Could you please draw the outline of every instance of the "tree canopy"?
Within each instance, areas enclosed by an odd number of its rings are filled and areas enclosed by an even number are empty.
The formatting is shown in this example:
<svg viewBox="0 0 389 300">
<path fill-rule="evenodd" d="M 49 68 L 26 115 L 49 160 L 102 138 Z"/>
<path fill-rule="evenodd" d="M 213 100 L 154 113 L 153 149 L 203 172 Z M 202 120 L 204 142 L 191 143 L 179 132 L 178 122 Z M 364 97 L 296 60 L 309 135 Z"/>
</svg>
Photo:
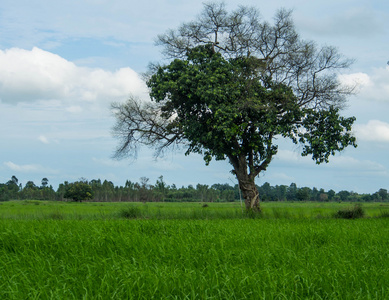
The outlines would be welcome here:
<svg viewBox="0 0 389 300">
<path fill-rule="evenodd" d="M 256 9 L 241 6 L 238 10 L 229 13 L 222 4 L 205 4 L 204 10 L 196 21 L 184 24 L 177 30 L 172 30 L 158 37 L 158 43 L 163 46 L 164 52 L 169 59 L 168 64 L 151 66 L 147 82 L 152 102 L 143 103 L 131 97 L 125 104 L 113 104 L 117 122 L 114 133 L 122 140 L 116 152 L 117 157 L 133 155 L 138 145 L 143 144 L 155 148 L 158 156 L 169 146 L 184 145 L 187 154 L 200 153 L 207 164 L 214 158 L 218 160 L 228 159 L 238 180 L 247 208 L 259 211 L 259 195 L 255 183 L 255 177 L 267 168 L 278 149 L 277 138 L 284 137 L 302 145 L 302 156 L 312 155 L 316 163 L 328 162 L 330 156 L 350 145 L 357 146 L 351 132 L 354 117 L 344 118 L 339 113 L 345 102 L 346 96 L 352 93 L 352 87 L 344 86 L 338 81 L 337 72 L 349 66 L 352 61 L 342 57 L 334 47 L 318 47 L 312 42 L 302 41 L 296 32 L 289 11 L 281 10 L 276 14 L 273 25 L 261 20 Z"/>
<path fill-rule="evenodd" d="M 78 182 L 71 183 L 67 185 L 65 190 L 64 197 L 76 201 L 80 202 L 84 200 L 88 200 L 93 198 L 92 192 L 92 188 L 87 181 L 76 181 Z"/>
</svg>

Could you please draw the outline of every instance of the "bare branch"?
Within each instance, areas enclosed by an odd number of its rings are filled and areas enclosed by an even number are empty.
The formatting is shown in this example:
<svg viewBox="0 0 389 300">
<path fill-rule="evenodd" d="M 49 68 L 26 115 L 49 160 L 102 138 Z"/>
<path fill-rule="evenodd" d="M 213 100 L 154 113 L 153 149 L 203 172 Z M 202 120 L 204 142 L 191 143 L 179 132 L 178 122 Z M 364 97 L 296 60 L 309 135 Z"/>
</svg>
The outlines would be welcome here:
<svg viewBox="0 0 389 300">
<path fill-rule="evenodd" d="M 161 156 L 164 150 L 184 142 L 184 137 L 178 126 L 175 126 L 174 115 L 171 118 L 161 117 L 160 105 L 153 102 L 143 103 L 132 97 L 125 104 L 113 103 L 111 107 L 116 120 L 116 124 L 113 128 L 113 134 L 120 142 L 118 147 L 115 152 L 114 157 L 118 159 L 126 157 L 131 157 L 136 158 L 139 145 L 151 147 L 156 149 L 155 153 L 155 157 Z"/>
<path fill-rule="evenodd" d="M 292 18 L 292 10 L 281 9 L 275 14 L 273 25 L 261 20 L 259 12 L 256 8 L 242 6 L 228 14 L 223 3 L 205 4 L 204 10 L 196 22 L 185 23 L 176 31 L 172 30 L 158 37 L 158 44 L 164 47 L 164 53 L 171 58 L 182 58 L 188 50 L 198 45 L 211 44 L 215 50 L 222 54 L 225 58 L 254 57 L 263 62 L 262 67 L 257 70 L 262 74 L 264 81 L 271 77 L 273 81 L 289 85 L 300 100 L 301 106 L 323 108 L 331 106 L 342 107 L 344 106 L 346 96 L 351 94 L 355 87 L 341 86 L 337 78 L 337 72 L 350 66 L 353 61 L 342 57 L 336 48 L 327 46 L 319 48 L 313 42 L 301 40 L 296 32 Z"/>
</svg>

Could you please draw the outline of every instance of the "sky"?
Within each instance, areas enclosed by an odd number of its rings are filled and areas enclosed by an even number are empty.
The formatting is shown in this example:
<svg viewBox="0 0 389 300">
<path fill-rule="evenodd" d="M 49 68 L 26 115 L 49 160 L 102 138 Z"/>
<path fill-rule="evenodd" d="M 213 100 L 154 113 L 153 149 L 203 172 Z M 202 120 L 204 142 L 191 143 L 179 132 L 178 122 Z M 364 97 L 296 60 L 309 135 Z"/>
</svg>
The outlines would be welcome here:
<svg viewBox="0 0 389 300">
<path fill-rule="evenodd" d="M 182 150 L 155 160 L 151 149 L 143 148 L 136 160 L 117 160 L 111 159 L 118 142 L 111 136 L 114 119 L 110 109 L 111 102 L 124 102 L 131 95 L 148 100 L 148 92 L 141 75 L 146 71 L 149 63 L 162 61 L 161 49 L 154 44 L 157 35 L 176 28 L 182 23 L 195 19 L 202 10 L 202 1 L 168 0 L 130 1 L 126 0 L 79 0 L 57 1 L 35 0 L 1 0 L 0 8 L 0 183 L 5 183 L 15 175 L 23 185 L 30 180 L 39 186 L 42 178 L 48 178 L 50 184 L 56 189 L 60 183 L 77 181 L 81 178 L 108 180 L 117 185 L 124 185 L 127 179 L 137 183 L 141 177 L 147 177 L 153 185 L 161 175 L 167 184 L 179 186 L 221 183 L 237 184 L 236 178 L 230 173 L 231 167 L 227 161 L 213 161 L 207 167 L 200 155 L 185 156 Z M 279 8 L 292 9 L 296 28 L 302 39 L 315 41 L 319 45 L 333 45 L 346 57 L 355 59 L 355 63 L 340 76 L 344 82 L 359 82 L 358 94 L 349 97 L 347 107 L 341 114 L 357 117 L 353 131 L 358 143 L 358 148 L 348 148 L 330 159 L 328 164 L 316 165 L 312 159 L 300 156 L 301 147 L 280 140 L 279 151 L 265 172 L 255 180 L 258 185 L 268 182 L 272 185 L 290 185 L 293 181 L 297 186 L 351 191 L 362 193 L 373 193 L 382 188 L 389 189 L 389 2 L 380 0 L 271 0 L 242 1 L 226 0 L 228 10 L 236 9 L 241 4 L 258 8 L 263 19 L 270 21 Z"/>
</svg>

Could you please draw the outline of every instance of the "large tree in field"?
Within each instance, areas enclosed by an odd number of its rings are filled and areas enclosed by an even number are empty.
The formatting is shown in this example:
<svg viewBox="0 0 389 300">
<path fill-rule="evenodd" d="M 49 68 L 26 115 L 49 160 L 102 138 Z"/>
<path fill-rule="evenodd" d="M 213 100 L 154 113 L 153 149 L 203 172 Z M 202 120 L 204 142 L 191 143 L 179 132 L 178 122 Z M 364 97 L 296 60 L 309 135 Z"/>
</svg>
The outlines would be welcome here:
<svg viewBox="0 0 389 300">
<path fill-rule="evenodd" d="M 348 95 L 352 93 L 352 87 L 343 86 L 338 80 L 338 71 L 348 67 L 352 61 L 343 58 L 333 46 L 317 47 L 313 42 L 301 40 L 295 30 L 289 11 L 281 10 L 276 14 L 273 25 L 262 21 L 257 10 L 250 7 L 242 7 L 229 13 L 222 4 L 206 4 L 202 13 L 196 21 L 184 24 L 176 30 L 172 30 L 158 37 L 158 44 L 163 47 L 163 52 L 168 60 L 165 64 L 151 66 L 147 79 L 151 101 L 146 103 L 132 98 L 125 103 L 112 105 L 117 122 L 113 133 L 121 140 L 116 152 L 117 158 L 135 154 L 137 146 L 141 144 L 156 148 L 156 155 L 160 155 L 166 148 L 182 144 L 188 153 L 202 154 L 207 165 L 212 159 L 229 161 L 237 178 L 248 210 L 260 211 L 259 198 L 254 179 L 266 169 L 278 151 L 277 138 L 284 137 L 302 145 L 302 156 L 310 155 L 318 163 L 327 162 L 330 156 L 350 145 L 357 146 L 350 130 L 355 118 L 343 118 L 339 113 Z"/>
</svg>

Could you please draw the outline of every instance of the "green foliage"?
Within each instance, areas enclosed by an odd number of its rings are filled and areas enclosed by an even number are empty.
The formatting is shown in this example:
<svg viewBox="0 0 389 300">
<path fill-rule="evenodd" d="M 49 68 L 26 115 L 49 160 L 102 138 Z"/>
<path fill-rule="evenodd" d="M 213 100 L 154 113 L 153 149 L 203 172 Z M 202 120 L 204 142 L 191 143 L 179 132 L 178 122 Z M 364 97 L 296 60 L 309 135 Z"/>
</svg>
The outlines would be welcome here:
<svg viewBox="0 0 389 300">
<path fill-rule="evenodd" d="M 130 207 L 122 208 L 119 212 L 119 217 L 127 219 L 133 219 L 138 218 L 142 216 L 142 212 L 140 208 L 135 206 L 128 206 Z"/>
<path fill-rule="evenodd" d="M 187 153 L 193 152 L 202 153 L 206 162 L 210 162 L 211 158 L 222 159 L 231 156 L 247 155 L 252 152 L 257 164 L 266 157 L 275 154 L 277 148 L 268 145 L 274 135 L 289 135 L 292 129 L 290 125 L 298 121 L 300 117 L 295 97 L 289 87 L 269 81 L 264 86 L 259 79 L 258 69 L 261 65 L 256 63 L 252 57 L 227 60 L 218 53 L 213 53 L 210 45 L 193 48 L 188 54 L 186 60 L 176 59 L 168 65 L 160 68 L 147 82 L 151 90 L 150 96 L 158 102 L 164 103 L 161 108 L 166 118 L 170 118 L 175 113 L 177 117 L 172 125 L 180 128 L 189 142 Z"/>
<path fill-rule="evenodd" d="M 336 72 L 349 66 L 352 61 L 343 58 L 334 47 L 317 48 L 314 42 L 301 40 L 295 30 L 290 11 L 281 10 L 276 14 L 274 26 L 259 19 L 259 13 L 255 8 L 242 6 L 237 11 L 227 12 L 223 3 L 204 4 L 202 15 L 195 21 L 183 24 L 178 30 L 169 30 L 166 34 L 158 36 L 158 41 L 170 61 L 165 65 L 152 65 L 147 80 L 152 102 L 143 104 L 131 97 L 126 104 L 112 104 L 117 123 L 112 132 L 121 140 L 116 152 L 115 157 L 134 156 L 138 145 L 145 145 L 156 149 L 156 157 L 168 147 L 183 143 L 187 154 L 194 153 L 201 154 L 207 166 L 212 159 L 221 160 L 228 159 L 238 180 L 247 209 L 260 210 L 258 192 L 254 181 L 259 173 L 266 170 L 278 150 L 276 139 L 280 137 L 288 138 L 303 145 L 302 156 L 311 155 L 317 163 L 328 162 L 330 156 L 350 145 L 356 147 L 356 141 L 350 130 L 355 118 L 345 118 L 339 115 L 339 108 L 343 106 L 347 95 L 351 94 L 354 89 L 340 84 Z"/>
<path fill-rule="evenodd" d="M 240 200 L 240 191 L 238 185 L 232 186 L 228 184 L 214 184 L 211 186 L 204 184 L 191 185 L 178 188 L 173 184 L 169 185 L 164 182 L 162 175 L 156 181 L 155 185 L 128 181 L 127 179 L 125 186 L 115 186 L 112 182 L 105 180 L 95 179 L 88 182 L 92 189 L 91 193 L 94 197 L 88 200 L 99 202 L 198 202 L 232 202 Z M 279 185 L 273 186 L 266 182 L 261 186 L 257 186 L 261 201 L 327 201 L 350 202 L 388 202 L 387 190 L 382 188 L 376 192 L 371 194 L 360 194 L 343 190 L 336 192 L 333 190 L 325 191 L 321 188 L 298 187 L 294 182 L 288 186 L 284 185 Z M 0 184 L 0 201 L 8 201 L 13 199 L 26 200 L 21 203 L 33 203 L 37 205 L 43 203 L 42 200 L 65 200 L 65 191 L 69 185 L 68 181 L 59 185 L 56 193 L 52 187 L 37 187 L 32 181 L 28 181 L 24 187 L 11 196 L 6 184 Z"/>
<path fill-rule="evenodd" d="M 378 217 L 383 218 L 389 218 L 389 211 L 384 211 L 383 213 L 382 211 Z"/>
<path fill-rule="evenodd" d="M 73 199 L 71 200 L 76 201 L 80 202 L 84 200 L 88 200 L 93 198 L 91 186 L 86 182 L 82 181 L 76 181 L 78 182 L 71 183 L 66 186 L 64 197 L 68 199 Z"/>
<path fill-rule="evenodd" d="M 372 219 L 356 220 L 351 224 L 335 219 L 309 219 L 288 217 L 276 219 L 216 219 L 211 221 L 198 219 L 152 220 L 145 219 L 125 220 L 121 219 L 91 220 L 44 219 L 0 220 L 0 299 L 296 299 L 386 299 L 389 292 L 389 262 L 387 255 L 389 236 L 389 219 Z M 64 207 L 95 207 L 88 203 L 77 204 L 69 203 Z M 208 211 L 213 205 L 204 210 L 197 204 L 199 210 Z M 110 209 L 111 204 L 105 204 L 105 209 Z M 311 205 L 298 203 L 298 207 Z M 282 209 L 291 209 L 289 205 Z M 36 208 L 32 205 L 23 207 Z"/>
<path fill-rule="evenodd" d="M 4 184 L 0 184 L 0 201 L 6 201 L 19 198 L 18 197 L 18 193 L 20 190 L 20 188 L 18 184 L 18 178 L 17 180 L 16 176 L 12 176 L 11 180 Z"/>
<path fill-rule="evenodd" d="M 129 204 L 124 202 L 106 203 L 85 202 L 81 203 L 69 202 L 47 201 L 37 201 L 26 200 L 22 201 L 11 201 L 2 203 L 0 211 L 0 219 L 44 220 L 49 219 L 84 220 L 136 219 L 191 219 L 195 220 L 200 219 L 206 219 L 210 220 L 221 219 L 242 219 L 252 217 L 247 211 L 243 210 L 239 202 L 217 203 L 167 202 L 163 203 L 159 202 L 146 204 L 138 202 Z M 310 219 L 323 218 L 328 219 L 333 218 L 339 210 L 346 210 L 350 209 L 350 203 L 324 202 L 263 202 L 263 211 L 257 217 L 268 219 L 278 219 L 282 218 L 297 219 Z M 367 218 L 376 218 L 383 217 L 389 213 L 389 205 L 382 203 L 365 203 L 363 209 Z"/>
<path fill-rule="evenodd" d="M 365 212 L 362 206 L 363 205 L 357 204 L 353 206 L 355 207 L 339 210 L 335 215 L 336 218 L 350 219 L 354 219 L 361 218 L 365 216 Z"/>
<path fill-rule="evenodd" d="M 212 45 L 197 46 L 189 51 L 185 60 L 176 59 L 168 65 L 160 67 L 148 81 L 148 85 L 151 90 L 150 95 L 155 101 L 162 103 L 161 109 L 165 118 L 176 117 L 170 125 L 169 130 L 180 129 L 189 142 L 187 153 L 193 152 L 202 153 L 207 165 L 214 156 L 218 160 L 238 156 L 253 157 L 253 165 L 258 166 L 265 160 L 277 153 L 277 145 L 272 145 L 274 136 L 290 137 L 295 143 L 301 142 L 304 146 L 302 155 L 311 155 L 317 163 L 328 162 L 328 157 L 350 145 L 355 146 L 355 138 L 351 134 L 351 127 L 356 118 L 344 118 L 339 115 L 339 109 L 334 107 L 315 109 L 302 106 L 299 99 L 295 96 L 291 88 L 281 83 L 276 83 L 261 73 L 262 64 L 253 57 L 241 57 L 233 59 L 226 59 L 219 53 L 212 52 Z"/>
<path fill-rule="evenodd" d="M 49 214 L 47 216 L 48 219 L 59 220 L 63 220 L 64 218 L 64 214 L 62 212 L 58 211 L 54 211 Z"/>
<path fill-rule="evenodd" d="M 339 116 L 339 109 L 331 106 L 328 110 L 322 110 L 316 111 L 312 109 L 308 109 L 304 110 L 304 117 L 302 122 L 304 130 L 303 133 L 299 133 L 299 142 L 304 145 L 302 156 L 306 156 L 312 154 L 312 158 L 319 164 L 323 162 L 329 162 L 329 155 L 335 155 L 336 151 L 342 151 L 346 147 L 350 145 L 356 147 L 356 138 L 351 134 L 352 125 L 356 119 L 355 117 L 346 118 Z"/>
</svg>

